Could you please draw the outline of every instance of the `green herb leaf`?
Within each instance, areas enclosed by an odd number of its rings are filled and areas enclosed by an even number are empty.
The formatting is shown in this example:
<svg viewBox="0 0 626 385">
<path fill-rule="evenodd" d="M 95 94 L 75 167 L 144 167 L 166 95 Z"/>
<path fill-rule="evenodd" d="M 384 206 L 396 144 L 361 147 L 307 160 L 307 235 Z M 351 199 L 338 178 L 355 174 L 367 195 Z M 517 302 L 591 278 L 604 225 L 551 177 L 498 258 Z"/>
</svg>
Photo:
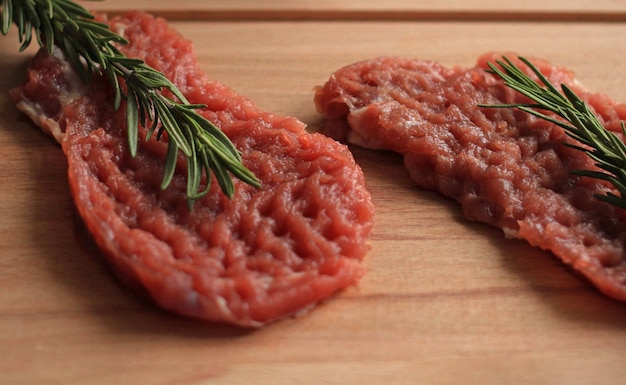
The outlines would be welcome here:
<svg viewBox="0 0 626 385">
<path fill-rule="evenodd" d="M 596 116 L 589 107 L 571 88 L 564 84 L 560 86 L 560 92 L 527 58 L 519 57 L 520 61 L 526 65 L 538 78 L 539 82 L 535 81 L 511 61 L 506 56 L 494 63 L 488 63 L 488 72 L 500 77 L 506 85 L 532 100 L 532 104 L 516 104 L 478 105 L 482 107 L 499 108 L 516 108 L 558 125 L 566 130 L 567 134 L 582 145 L 566 144 L 571 147 L 584 152 L 594 161 L 599 170 L 573 170 L 574 174 L 597 179 L 609 182 L 615 189 L 619 195 L 609 192 L 596 198 L 622 208 L 626 208 L 626 144 L 614 133 L 604 128 Z M 554 113 L 558 118 L 546 114 L 540 111 L 548 111 Z M 622 131 L 626 136 L 626 127 L 622 123 Z"/>
<path fill-rule="evenodd" d="M 260 187 L 260 182 L 242 163 L 241 157 L 234 146 L 222 131 L 198 113 L 197 109 L 204 106 L 189 104 L 180 90 L 162 73 L 152 68 L 139 59 L 125 57 L 115 45 L 128 43 L 123 37 L 111 31 L 107 25 L 96 21 L 94 16 L 83 7 L 70 0 L 1 0 L 0 7 L 2 23 L 1 32 L 5 36 L 13 24 L 17 26 L 22 51 L 31 44 L 34 34 L 40 46 L 52 53 L 56 46 L 65 52 L 68 59 L 85 82 L 90 81 L 93 73 L 106 76 L 115 90 L 113 104 L 116 109 L 120 107 L 122 100 L 126 100 L 127 125 L 129 149 L 132 156 L 136 155 L 138 145 L 139 125 L 149 129 L 145 140 L 150 140 L 156 131 L 156 140 L 160 140 L 167 133 L 168 147 L 165 159 L 162 189 L 168 188 L 175 172 L 178 153 L 182 152 L 188 161 L 187 194 L 190 208 L 194 201 L 208 192 L 211 182 L 211 173 L 215 174 L 217 180 L 224 194 L 232 198 L 234 191 L 232 175 L 253 186 Z M 163 95 L 164 89 L 174 94 L 171 99 Z M 203 176 L 205 185 L 202 191 L 198 191 L 203 182 Z"/>
</svg>

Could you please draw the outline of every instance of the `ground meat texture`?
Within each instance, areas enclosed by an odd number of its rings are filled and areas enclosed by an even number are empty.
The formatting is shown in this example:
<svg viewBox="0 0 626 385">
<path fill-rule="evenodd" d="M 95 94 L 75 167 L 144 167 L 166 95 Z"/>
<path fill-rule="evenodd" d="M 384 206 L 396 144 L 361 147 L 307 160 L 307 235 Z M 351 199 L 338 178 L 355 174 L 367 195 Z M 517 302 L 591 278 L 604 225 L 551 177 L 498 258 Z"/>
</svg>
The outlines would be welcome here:
<svg viewBox="0 0 626 385">
<path fill-rule="evenodd" d="M 190 102 L 208 105 L 200 112 L 223 130 L 241 152 L 244 164 L 261 180 L 263 186 L 260 190 L 236 180 L 236 194 L 229 200 L 214 182 L 207 197 L 196 202 L 192 210 L 187 209 L 186 188 L 186 162 L 181 158 L 171 186 L 163 192 L 160 188 L 166 143 L 154 140 L 140 142 L 137 157 L 130 158 L 126 140 L 124 106 L 118 111 L 112 110 L 112 90 L 103 78 L 86 85 L 79 81 L 59 50 L 52 56 L 41 51 L 32 62 L 26 84 L 12 92 L 17 105 L 39 125 L 59 141 L 67 157 L 69 181 L 77 209 L 95 241 L 115 271 L 127 284 L 144 292 L 164 309 L 192 317 L 253 327 L 303 311 L 340 290 L 356 283 L 364 272 L 360 262 L 368 249 L 367 240 L 373 223 L 373 206 L 360 169 L 345 146 L 323 135 L 307 133 L 303 124 L 294 118 L 278 116 L 262 111 L 250 101 L 223 85 L 208 80 L 199 68 L 190 44 L 163 21 L 146 14 L 134 12 L 108 21 L 112 29 L 122 34 L 131 43 L 120 48 L 129 56 L 141 58 L 173 80 Z"/>
<path fill-rule="evenodd" d="M 611 189 L 605 182 L 571 175 L 573 169 L 595 169 L 591 159 L 583 153 L 562 144 L 571 141 L 560 127 L 517 110 L 480 108 L 478 104 L 516 103 L 527 101 L 486 71 L 487 62 L 494 62 L 503 55 L 487 54 L 480 57 L 474 68 L 450 68 L 435 62 L 391 57 L 383 57 L 353 64 L 336 71 L 324 85 L 316 90 L 315 101 L 318 111 L 326 117 L 325 132 L 330 136 L 369 148 L 391 150 L 400 153 L 411 176 L 420 186 L 438 191 L 460 203 L 467 218 L 502 228 L 507 236 L 523 238 L 531 244 L 548 250 L 586 277 L 605 294 L 619 300 L 626 300 L 626 256 L 625 252 L 626 224 L 624 211 L 594 198 L 594 194 L 603 194 Z M 619 122 L 626 117 L 626 105 L 616 103 L 606 96 L 585 91 L 568 70 L 537 59 L 532 62 L 555 84 L 568 84 L 592 107 L 605 127 L 621 135 Z"/>
</svg>

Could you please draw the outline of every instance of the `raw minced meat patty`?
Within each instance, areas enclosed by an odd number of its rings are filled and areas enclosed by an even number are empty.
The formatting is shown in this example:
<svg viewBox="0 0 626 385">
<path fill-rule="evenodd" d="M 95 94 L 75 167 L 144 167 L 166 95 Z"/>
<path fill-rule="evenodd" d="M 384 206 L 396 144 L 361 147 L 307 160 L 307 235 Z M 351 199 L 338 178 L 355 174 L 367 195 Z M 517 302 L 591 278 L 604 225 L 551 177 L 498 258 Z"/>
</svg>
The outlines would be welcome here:
<svg viewBox="0 0 626 385">
<path fill-rule="evenodd" d="M 263 188 L 257 189 L 237 180 L 235 196 L 229 200 L 214 182 L 209 194 L 188 210 L 186 196 L 186 162 L 181 161 L 171 186 L 163 192 L 160 187 L 167 144 L 154 140 L 140 143 L 137 158 L 130 158 L 126 142 L 124 106 L 118 111 L 111 110 L 112 90 L 103 79 L 93 81 L 87 86 L 80 82 L 59 51 L 53 57 L 41 51 L 32 62 L 27 83 L 13 92 L 17 105 L 60 142 L 68 161 L 70 186 L 76 206 L 87 227 L 113 268 L 126 283 L 146 293 L 162 308 L 191 317 L 255 327 L 305 310 L 341 289 L 356 283 L 364 272 L 360 262 L 368 249 L 367 241 L 373 220 L 373 206 L 360 169 L 345 146 L 323 135 L 307 133 L 303 124 L 294 118 L 278 116 L 262 111 L 250 101 L 223 85 L 210 81 L 200 70 L 191 45 L 163 21 L 146 14 L 136 12 L 108 21 L 111 27 L 131 42 L 121 48 L 128 56 L 142 58 L 150 65 L 166 74 L 181 90 L 191 103 L 206 104 L 200 113 L 218 125 L 241 151 L 244 164 L 261 180 Z"/>
<path fill-rule="evenodd" d="M 328 81 L 316 91 L 315 100 L 318 111 L 326 117 L 325 131 L 330 136 L 369 148 L 391 150 L 402 154 L 411 176 L 420 186 L 438 191 L 460 203 L 467 218 L 502 228 L 507 236 L 523 238 L 531 244 L 551 251 L 563 261 L 585 276 L 607 295 L 620 300 L 626 300 L 626 222 L 625 211 L 593 198 L 595 193 L 604 194 L 611 188 L 603 182 L 571 175 L 571 169 L 595 169 L 589 156 L 562 144 L 571 141 L 561 127 L 514 109 L 481 108 L 476 105 L 527 102 L 485 70 L 488 62 L 496 62 L 502 55 L 487 54 L 480 57 L 474 68 L 450 68 L 435 62 L 394 57 L 383 57 L 349 65 L 333 73 Z M 620 123 L 626 116 L 626 105 L 616 103 L 606 96 L 585 91 L 568 70 L 541 60 L 532 61 L 555 84 L 568 84 L 593 108 L 606 128 L 621 135 Z"/>
</svg>

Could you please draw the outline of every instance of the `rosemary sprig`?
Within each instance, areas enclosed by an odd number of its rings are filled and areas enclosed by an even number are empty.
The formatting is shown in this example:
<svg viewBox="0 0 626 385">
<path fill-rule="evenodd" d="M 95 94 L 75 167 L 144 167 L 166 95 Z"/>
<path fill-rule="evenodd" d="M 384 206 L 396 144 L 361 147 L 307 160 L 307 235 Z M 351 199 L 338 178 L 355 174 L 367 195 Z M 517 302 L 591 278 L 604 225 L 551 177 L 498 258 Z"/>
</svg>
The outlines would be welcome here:
<svg viewBox="0 0 626 385">
<path fill-rule="evenodd" d="M 52 53 L 56 46 L 62 49 L 75 69 L 86 82 L 90 81 L 94 73 L 106 76 L 115 89 L 114 108 L 118 109 L 124 99 L 127 103 L 127 128 L 129 148 L 132 156 L 136 155 L 138 143 L 138 125 L 148 128 L 147 141 L 154 135 L 158 141 L 166 132 L 169 138 L 163 178 L 161 187 L 165 189 L 169 186 L 175 171 L 177 157 L 180 150 L 186 156 L 188 165 L 187 184 L 187 194 L 189 205 L 208 192 L 211 182 L 211 171 L 215 176 L 222 190 L 230 198 L 234 192 L 234 184 L 230 174 L 251 185 L 258 187 L 260 183 L 250 170 L 243 166 L 239 152 L 221 130 L 196 111 L 204 105 L 190 104 L 174 84 L 161 73 L 147 65 L 143 60 L 125 57 L 115 44 L 127 44 L 126 40 L 109 29 L 108 25 L 97 22 L 92 14 L 81 6 L 69 0 L 2 0 L 0 11 L 2 19 L 2 34 L 6 35 L 13 24 L 17 26 L 21 52 L 30 45 L 34 37 L 40 45 Z M 207 177 L 205 188 L 200 190 L 203 175 Z M 168 98 L 163 93 L 164 89 L 170 91 L 174 98 Z M 125 87 L 121 84 L 120 79 L 124 80 Z"/>
<path fill-rule="evenodd" d="M 596 198 L 622 208 L 626 208 L 626 145 L 616 134 L 604 128 L 596 116 L 582 99 L 576 95 L 572 89 L 565 84 L 561 84 L 561 92 L 526 58 L 518 57 L 538 78 L 539 82 L 535 81 L 506 57 L 493 63 L 488 63 L 489 68 L 487 71 L 503 79 L 505 85 L 529 98 L 533 103 L 481 105 L 483 107 L 506 108 L 517 108 L 564 128 L 569 136 L 582 145 L 570 144 L 566 145 L 586 153 L 600 170 L 572 170 L 574 174 L 606 181 L 612 184 L 618 194 L 609 191 L 605 194 L 597 194 Z M 556 118 L 539 111 L 548 111 L 563 119 Z M 622 131 L 626 137 L 626 126 L 622 122 Z"/>
</svg>

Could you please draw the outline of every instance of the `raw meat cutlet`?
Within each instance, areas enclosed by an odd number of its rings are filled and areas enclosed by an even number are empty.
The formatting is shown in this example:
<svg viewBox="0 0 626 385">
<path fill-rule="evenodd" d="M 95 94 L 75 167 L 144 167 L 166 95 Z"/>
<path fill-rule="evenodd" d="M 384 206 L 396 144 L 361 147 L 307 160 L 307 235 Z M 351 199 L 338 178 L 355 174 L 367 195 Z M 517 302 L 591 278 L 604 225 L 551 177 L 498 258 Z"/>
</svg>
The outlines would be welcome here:
<svg viewBox="0 0 626 385">
<path fill-rule="evenodd" d="M 164 309 L 190 317 L 254 327 L 306 310 L 341 289 L 356 283 L 364 272 L 360 262 L 368 249 L 367 241 L 373 220 L 373 206 L 360 169 L 345 146 L 323 135 L 307 133 L 303 124 L 294 118 L 277 116 L 260 110 L 252 102 L 225 86 L 209 80 L 200 70 L 191 45 L 162 20 L 143 13 L 134 12 L 111 20 L 108 24 L 131 42 L 121 48 L 127 56 L 142 58 L 150 65 L 166 74 L 192 103 L 207 104 L 201 113 L 224 131 L 242 153 L 244 163 L 261 181 L 264 187 L 257 189 L 236 180 L 236 194 L 229 200 L 214 182 L 209 194 L 188 210 L 186 196 L 186 162 L 181 159 L 172 185 L 163 192 L 160 187 L 167 144 L 153 140 L 140 143 L 137 158 L 130 158 L 126 142 L 124 106 L 118 111 L 111 110 L 112 91 L 103 78 L 83 85 L 58 49 L 53 57 L 41 51 L 30 66 L 28 82 L 12 92 L 19 108 L 59 141 L 67 157 L 69 181 L 77 209 L 97 244 L 114 270 L 127 284 L 144 292 Z"/>
<path fill-rule="evenodd" d="M 318 111 L 327 118 L 325 130 L 330 136 L 369 148 L 391 150 L 402 154 L 411 176 L 420 186 L 438 191 L 460 203 L 468 219 L 484 222 L 503 229 L 507 236 L 523 238 L 531 244 L 551 251 L 565 263 L 584 275 L 606 295 L 622 301 L 626 300 L 626 222 L 624 211 L 596 199 L 592 195 L 606 193 L 611 187 L 594 179 L 573 176 L 570 171 L 574 169 L 595 169 L 591 159 L 582 152 L 564 146 L 563 142 L 573 142 L 560 127 L 517 110 L 481 108 L 476 105 L 525 102 L 521 96 L 485 71 L 488 62 L 494 62 L 503 55 L 487 54 L 480 57 L 476 66 L 468 69 L 447 67 L 435 62 L 391 57 L 384 57 L 352 64 L 333 73 L 325 85 L 316 89 L 315 100 Z M 626 117 L 626 105 L 616 103 L 604 95 L 587 92 L 578 83 L 571 72 L 542 60 L 533 60 L 534 64 L 555 84 L 567 83 L 595 110 L 606 128 L 620 134 L 620 121 Z"/>
</svg>

